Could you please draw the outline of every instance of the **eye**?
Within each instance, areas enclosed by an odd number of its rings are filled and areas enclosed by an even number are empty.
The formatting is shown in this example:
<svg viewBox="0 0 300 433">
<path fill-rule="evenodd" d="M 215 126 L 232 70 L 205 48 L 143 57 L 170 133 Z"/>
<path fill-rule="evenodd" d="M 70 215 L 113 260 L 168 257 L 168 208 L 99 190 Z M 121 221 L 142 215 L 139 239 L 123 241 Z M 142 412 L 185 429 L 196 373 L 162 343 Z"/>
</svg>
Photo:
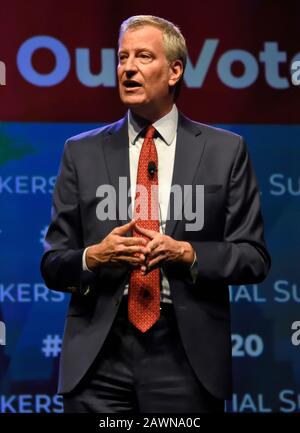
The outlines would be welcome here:
<svg viewBox="0 0 300 433">
<path fill-rule="evenodd" d="M 152 55 L 150 53 L 144 52 L 140 52 L 138 56 L 142 63 L 147 63 L 151 62 L 152 59 Z"/>
<path fill-rule="evenodd" d="M 119 63 L 123 63 L 126 59 L 128 56 L 124 53 L 120 53 L 118 57 L 119 59 Z"/>
</svg>

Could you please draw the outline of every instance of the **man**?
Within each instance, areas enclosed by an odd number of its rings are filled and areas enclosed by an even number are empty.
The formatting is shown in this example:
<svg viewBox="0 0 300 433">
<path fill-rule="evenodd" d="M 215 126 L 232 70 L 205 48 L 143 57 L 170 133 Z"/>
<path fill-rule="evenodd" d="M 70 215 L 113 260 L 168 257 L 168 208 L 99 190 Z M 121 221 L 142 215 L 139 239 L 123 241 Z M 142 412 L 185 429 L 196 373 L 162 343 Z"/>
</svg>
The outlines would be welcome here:
<svg viewBox="0 0 300 433">
<path fill-rule="evenodd" d="M 59 391 L 64 395 L 65 412 L 223 412 L 225 399 L 231 396 L 231 350 L 228 284 L 258 283 L 264 279 L 270 267 L 270 259 L 264 243 L 258 188 L 244 142 L 240 136 L 191 121 L 178 112 L 174 101 L 179 92 L 187 56 L 185 41 L 178 28 L 164 19 L 150 16 L 135 16 L 125 21 L 120 29 L 118 77 L 121 100 L 129 110 L 125 118 L 111 125 L 76 136 L 67 141 L 55 190 L 52 221 L 46 239 L 49 247 L 42 260 L 42 274 L 49 288 L 72 293 L 66 323 L 61 357 Z M 127 211 L 127 189 L 131 189 L 131 218 Z"/>
</svg>

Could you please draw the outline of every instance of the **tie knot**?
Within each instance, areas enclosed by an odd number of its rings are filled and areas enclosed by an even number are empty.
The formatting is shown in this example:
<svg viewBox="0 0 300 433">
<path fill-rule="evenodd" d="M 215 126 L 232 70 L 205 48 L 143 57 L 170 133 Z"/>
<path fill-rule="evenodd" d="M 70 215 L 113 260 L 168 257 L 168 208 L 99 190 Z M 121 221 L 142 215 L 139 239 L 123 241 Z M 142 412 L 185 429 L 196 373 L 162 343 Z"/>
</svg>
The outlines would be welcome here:
<svg viewBox="0 0 300 433">
<path fill-rule="evenodd" d="M 152 139 L 153 138 L 156 131 L 156 129 L 152 126 L 154 125 L 149 125 L 146 130 L 145 134 L 145 138 L 150 139 Z"/>
</svg>

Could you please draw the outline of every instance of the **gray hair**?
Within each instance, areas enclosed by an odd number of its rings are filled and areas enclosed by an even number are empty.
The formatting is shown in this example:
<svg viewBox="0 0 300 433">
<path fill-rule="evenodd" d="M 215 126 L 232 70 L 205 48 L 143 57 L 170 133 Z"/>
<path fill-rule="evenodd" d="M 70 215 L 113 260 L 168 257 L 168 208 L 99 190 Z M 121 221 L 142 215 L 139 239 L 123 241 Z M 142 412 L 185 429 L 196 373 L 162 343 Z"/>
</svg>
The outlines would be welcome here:
<svg viewBox="0 0 300 433">
<path fill-rule="evenodd" d="M 131 30 L 148 25 L 156 27 L 162 31 L 164 47 L 167 60 L 171 63 L 176 60 L 180 60 L 183 65 L 183 71 L 184 72 L 187 60 L 187 48 L 185 39 L 178 26 L 169 21 L 162 18 L 150 15 L 137 15 L 128 18 L 121 23 L 119 35 L 119 42 L 125 32 Z M 174 99 L 178 98 L 183 78 L 183 73 L 180 79 L 176 84 L 174 91 Z"/>
</svg>

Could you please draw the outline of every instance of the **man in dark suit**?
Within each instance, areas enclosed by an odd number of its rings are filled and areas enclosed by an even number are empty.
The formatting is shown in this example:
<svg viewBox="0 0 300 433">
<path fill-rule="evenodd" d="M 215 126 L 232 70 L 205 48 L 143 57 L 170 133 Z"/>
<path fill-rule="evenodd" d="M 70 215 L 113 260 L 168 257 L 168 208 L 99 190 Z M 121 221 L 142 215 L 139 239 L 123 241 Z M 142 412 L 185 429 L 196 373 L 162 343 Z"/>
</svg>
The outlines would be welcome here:
<svg viewBox="0 0 300 433">
<path fill-rule="evenodd" d="M 223 412 L 225 399 L 231 396 L 231 347 L 228 284 L 258 283 L 264 279 L 270 267 L 270 260 L 264 241 L 258 188 L 244 141 L 238 135 L 191 121 L 178 112 L 174 101 L 178 95 L 187 56 L 185 41 L 179 29 L 168 21 L 152 16 L 129 17 L 122 25 L 120 33 L 118 75 L 120 98 L 129 109 L 125 118 L 113 124 L 73 137 L 67 141 L 54 193 L 52 221 L 46 239 L 49 246 L 43 257 L 41 267 L 48 288 L 72 293 L 66 320 L 60 367 L 59 392 L 64 395 L 65 412 Z M 141 217 L 147 199 L 155 210 L 153 220 L 147 212 Z M 126 198 L 131 188 L 131 217 Z M 141 201 L 142 188 L 146 194 Z"/>
</svg>

